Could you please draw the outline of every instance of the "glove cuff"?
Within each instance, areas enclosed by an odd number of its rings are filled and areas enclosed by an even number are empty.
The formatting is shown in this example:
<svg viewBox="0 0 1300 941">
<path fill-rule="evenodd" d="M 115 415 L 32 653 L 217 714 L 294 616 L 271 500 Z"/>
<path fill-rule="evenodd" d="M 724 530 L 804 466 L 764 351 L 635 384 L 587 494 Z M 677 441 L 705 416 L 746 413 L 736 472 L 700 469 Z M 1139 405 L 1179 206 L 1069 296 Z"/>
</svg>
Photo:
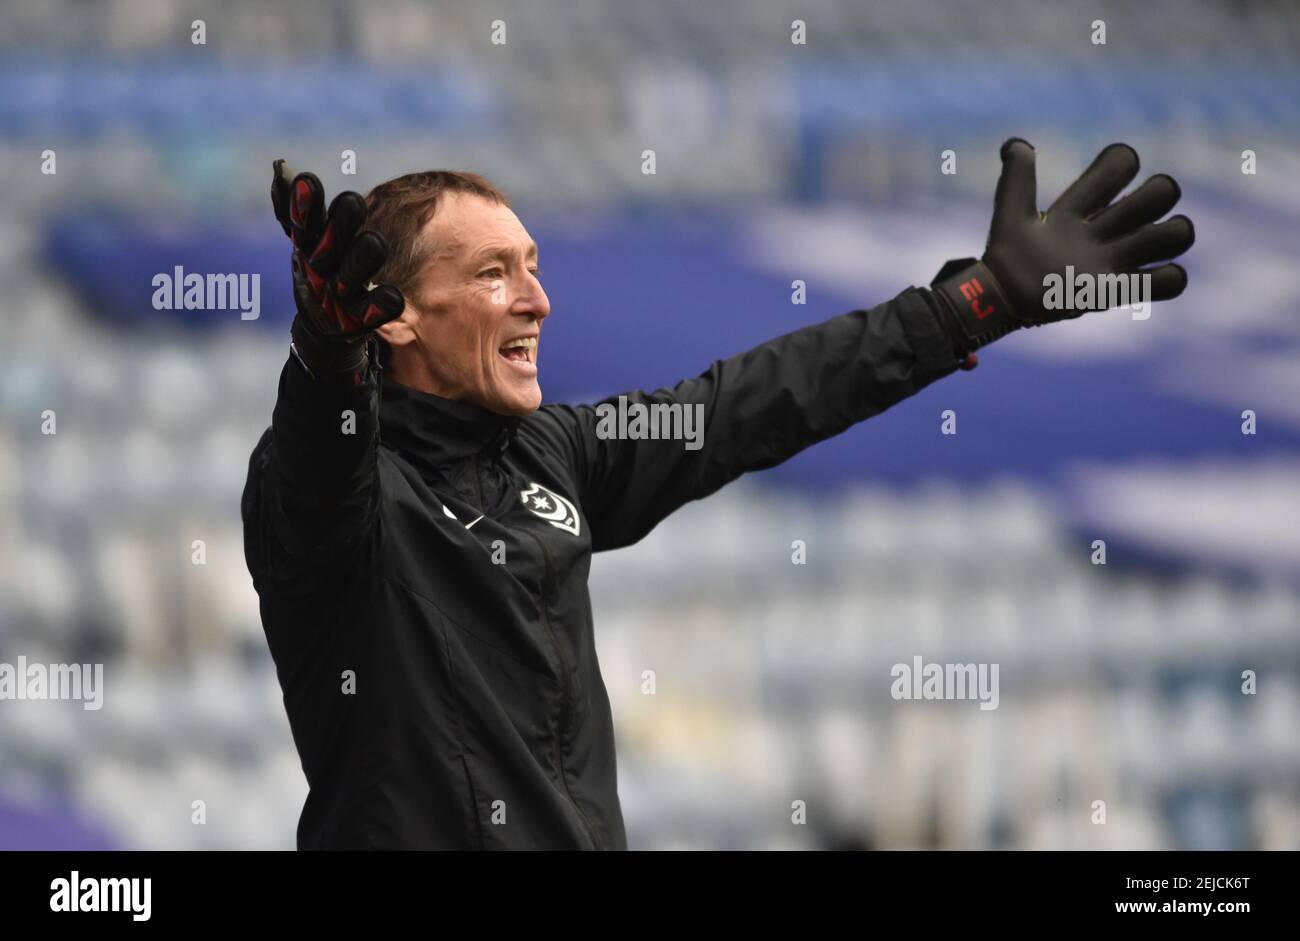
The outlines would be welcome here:
<svg viewBox="0 0 1300 941">
<path fill-rule="evenodd" d="M 959 354 L 964 355 L 982 347 L 1006 335 L 1021 326 L 1006 296 L 990 269 L 983 262 L 973 258 L 948 261 L 931 282 L 932 292 L 939 301 L 942 321 Z"/>
<path fill-rule="evenodd" d="M 369 359 L 369 335 L 346 339 L 324 337 L 311 327 L 302 315 L 295 317 L 291 327 L 291 353 L 313 380 L 322 375 L 357 374 L 364 371 Z"/>
</svg>

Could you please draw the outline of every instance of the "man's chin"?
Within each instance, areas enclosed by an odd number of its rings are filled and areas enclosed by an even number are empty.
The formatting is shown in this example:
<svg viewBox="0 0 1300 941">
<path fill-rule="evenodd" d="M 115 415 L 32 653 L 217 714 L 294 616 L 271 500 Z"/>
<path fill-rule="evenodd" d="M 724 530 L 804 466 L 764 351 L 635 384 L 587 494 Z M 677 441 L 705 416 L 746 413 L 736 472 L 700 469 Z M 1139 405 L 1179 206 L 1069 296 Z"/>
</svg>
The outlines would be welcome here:
<svg viewBox="0 0 1300 941">
<path fill-rule="evenodd" d="M 534 382 L 528 387 L 501 390 L 490 410 L 502 415 L 522 417 L 532 413 L 540 407 L 542 400 L 542 394 L 539 385 Z"/>
</svg>

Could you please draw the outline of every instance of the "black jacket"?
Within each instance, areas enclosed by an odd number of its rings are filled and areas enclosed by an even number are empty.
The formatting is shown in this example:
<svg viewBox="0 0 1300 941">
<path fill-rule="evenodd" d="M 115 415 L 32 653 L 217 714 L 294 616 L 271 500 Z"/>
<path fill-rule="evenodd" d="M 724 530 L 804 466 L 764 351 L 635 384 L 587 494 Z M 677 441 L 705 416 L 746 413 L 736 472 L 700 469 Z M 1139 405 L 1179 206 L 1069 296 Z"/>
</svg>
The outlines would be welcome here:
<svg viewBox="0 0 1300 941">
<path fill-rule="evenodd" d="M 242 505 L 246 555 L 294 737 L 310 789 L 298 826 L 298 848 L 627 848 L 616 784 L 615 742 L 610 706 L 597 661 L 587 580 L 592 552 L 634 544 L 684 503 L 707 496 L 745 472 L 766 468 L 883 410 L 957 368 L 957 356 L 926 289 L 909 289 L 891 301 L 802 329 L 725 360 L 670 390 L 628 393 L 628 402 L 704 405 L 703 448 L 689 451 L 680 440 L 618 440 L 599 437 L 594 406 L 548 405 L 520 420 L 400 386 L 371 364 L 359 381 L 323 376 L 313 379 L 292 356 L 283 368 L 272 423 L 252 454 Z"/>
</svg>

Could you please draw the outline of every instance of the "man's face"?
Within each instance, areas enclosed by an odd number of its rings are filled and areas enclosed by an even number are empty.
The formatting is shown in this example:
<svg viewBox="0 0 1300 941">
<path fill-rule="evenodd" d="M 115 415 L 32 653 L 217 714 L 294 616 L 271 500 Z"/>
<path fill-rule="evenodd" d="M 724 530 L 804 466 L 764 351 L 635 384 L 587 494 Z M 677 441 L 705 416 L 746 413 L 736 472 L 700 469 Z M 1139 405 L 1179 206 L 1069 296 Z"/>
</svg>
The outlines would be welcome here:
<svg viewBox="0 0 1300 941">
<path fill-rule="evenodd" d="M 542 404 L 537 369 L 538 340 L 542 321 L 549 313 L 549 301 L 537 277 L 538 267 L 537 247 L 512 210 L 472 194 L 446 193 L 422 234 L 429 253 L 423 268 L 405 292 L 406 308 L 400 318 L 380 328 L 381 336 L 394 347 L 391 370 L 396 381 L 443 397 L 466 401 L 502 415 L 526 415 Z"/>
</svg>

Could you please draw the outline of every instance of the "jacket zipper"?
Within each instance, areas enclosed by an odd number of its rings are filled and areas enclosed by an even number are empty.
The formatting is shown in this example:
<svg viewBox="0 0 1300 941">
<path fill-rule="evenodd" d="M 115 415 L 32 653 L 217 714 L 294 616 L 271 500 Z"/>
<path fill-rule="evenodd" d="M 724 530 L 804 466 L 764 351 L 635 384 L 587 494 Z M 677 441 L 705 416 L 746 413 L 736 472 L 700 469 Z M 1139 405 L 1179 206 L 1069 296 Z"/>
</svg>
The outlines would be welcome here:
<svg viewBox="0 0 1300 941">
<path fill-rule="evenodd" d="M 471 457 L 476 493 L 477 493 L 480 513 L 486 514 L 486 509 L 482 486 L 480 478 L 478 459 L 477 454 Z"/>
<path fill-rule="evenodd" d="M 566 794 L 571 804 L 578 813 L 585 833 L 594 848 L 600 845 L 593 835 L 586 813 L 575 799 L 570 788 L 562 756 L 562 745 L 566 736 L 570 711 L 569 688 L 566 675 L 568 671 L 559 640 L 550 622 L 548 611 L 548 598 L 553 580 L 553 569 L 551 556 L 543 541 L 531 532 L 526 534 L 537 543 L 544 562 L 544 576 L 542 597 L 539 609 L 544 627 L 552 642 L 561 671 L 560 707 L 553 753 L 555 762 Z M 479 499 L 480 512 L 487 513 L 480 476 L 478 456 L 474 454 L 472 458 L 475 484 Z"/>
<path fill-rule="evenodd" d="M 526 534 L 537 543 L 544 561 L 545 573 L 542 598 L 539 607 L 543 623 L 555 649 L 557 658 L 566 680 L 562 681 L 557 733 L 554 748 L 554 757 L 566 794 L 582 820 L 585 832 L 593 846 L 600 846 L 590 829 L 590 823 L 585 812 L 575 799 L 569 785 L 562 757 L 562 744 L 566 736 L 570 709 L 569 687 L 566 676 L 568 671 L 559 641 L 549 619 L 548 609 L 548 596 L 552 580 L 552 563 L 551 556 L 543 541 L 533 533 Z"/>
</svg>

